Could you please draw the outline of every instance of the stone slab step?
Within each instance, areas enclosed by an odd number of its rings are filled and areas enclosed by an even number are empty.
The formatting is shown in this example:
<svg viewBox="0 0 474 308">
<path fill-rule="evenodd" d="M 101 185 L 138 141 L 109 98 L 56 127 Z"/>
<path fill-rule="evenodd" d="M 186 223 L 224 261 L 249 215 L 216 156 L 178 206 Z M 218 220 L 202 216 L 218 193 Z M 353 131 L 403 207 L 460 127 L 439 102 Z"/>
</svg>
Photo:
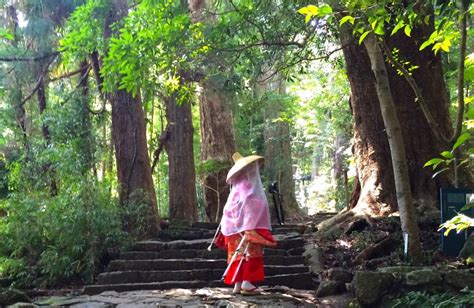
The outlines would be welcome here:
<svg viewBox="0 0 474 308">
<path fill-rule="evenodd" d="M 210 252 L 206 250 L 187 249 L 177 250 L 164 250 L 155 252 L 149 251 L 132 251 L 124 252 L 120 254 L 119 259 L 128 260 L 161 259 L 178 259 L 193 258 L 216 259 L 222 259 L 226 257 L 226 252 L 223 250 L 214 247 Z M 265 256 L 284 256 L 288 255 L 287 250 L 275 249 L 264 249 Z"/>
<path fill-rule="evenodd" d="M 189 240 L 213 238 L 214 234 L 212 231 L 203 229 L 194 229 L 196 230 L 191 229 L 187 230 L 179 229 L 169 229 L 163 230 L 158 231 L 157 235 L 157 239 L 169 241 L 174 240 Z"/>
<path fill-rule="evenodd" d="M 82 294 L 92 295 L 101 293 L 107 291 L 115 291 L 120 292 L 142 290 L 160 290 L 178 288 L 193 289 L 207 287 L 229 287 L 219 280 L 209 281 L 196 280 L 194 281 L 172 281 L 148 283 L 139 283 L 135 284 L 131 283 L 95 285 L 86 286 L 83 290 Z M 295 274 L 271 276 L 265 278 L 265 282 L 264 285 L 271 286 L 275 286 L 279 285 L 286 286 L 291 288 L 309 290 L 314 290 L 314 286 L 312 278 L 308 272 L 304 274 Z"/>
<path fill-rule="evenodd" d="M 169 250 L 192 249 L 207 249 L 207 248 L 211 242 L 211 239 L 198 239 L 194 240 L 176 240 L 167 242 L 155 240 L 138 242 L 133 246 L 132 251 L 150 251 L 155 252 L 169 249 Z M 281 237 L 275 236 L 278 241 L 277 249 L 281 249 L 288 250 L 295 248 L 304 248 L 304 240 L 300 237 Z"/>
<path fill-rule="evenodd" d="M 169 229 L 157 231 L 156 240 L 166 241 L 181 240 L 211 239 L 213 238 L 214 234 L 212 231 L 203 229 L 181 228 L 177 228 L 173 229 Z M 297 236 L 301 234 L 303 230 L 302 229 L 284 228 L 273 229 L 272 233 L 276 235 L 280 234 L 283 235 L 293 235 Z"/>
<path fill-rule="evenodd" d="M 178 259 L 153 259 L 151 260 L 117 260 L 111 261 L 108 267 L 108 272 L 121 271 L 143 271 L 150 270 L 148 271 L 159 270 L 182 270 L 205 269 L 225 269 L 227 265 L 226 259 L 184 259 L 186 260 Z M 296 258 L 289 256 L 291 257 L 268 257 L 266 264 L 273 266 L 292 267 L 299 267 L 308 270 L 308 268 L 303 265 L 303 258 Z"/>
<path fill-rule="evenodd" d="M 112 261 L 108 264 L 114 264 L 120 261 L 128 262 L 133 261 L 159 260 L 176 259 L 182 260 L 193 259 L 203 259 L 226 260 L 226 253 L 222 251 L 219 251 L 219 254 L 209 255 L 201 254 L 202 251 L 193 251 L 189 251 L 195 253 L 191 253 L 184 251 L 176 251 L 177 253 L 172 256 L 168 255 L 163 256 L 160 252 L 156 253 L 148 252 L 137 252 L 123 253 L 120 258 Z M 265 254 L 264 256 L 265 264 L 280 265 L 289 265 L 302 264 L 305 262 L 305 258 L 300 255 L 295 255 L 291 256 L 274 254 Z"/>
<path fill-rule="evenodd" d="M 219 280 L 223 275 L 225 268 L 220 268 L 195 269 L 191 270 L 156 270 L 118 271 L 102 273 L 98 277 L 98 284 L 110 284 L 133 283 L 147 283 L 154 282 L 177 281 L 188 281 L 201 280 L 208 281 Z M 265 267 L 264 271 L 267 276 L 294 274 L 304 274 L 308 272 L 308 268 L 305 266 L 276 266 L 270 265 Z"/>
<path fill-rule="evenodd" d="M 191 228 L 204 229 L 212 230 L 214 231 L 218 228 L 218 223 L 200 222 L 196 222 L 191 225 Z M 278 229 L 281 228 L 290 228 L 295 230 L 299 230 L 303 229 L 304 231 L 305 226 L 300 224 L 286 224 L 282 225 L 276 224 L 272 224 L 272 230 Z M 169 229 L 174 228 L 172 224 Z M 177 226 L 178 229 L 181 226 Z"/>
</svg>

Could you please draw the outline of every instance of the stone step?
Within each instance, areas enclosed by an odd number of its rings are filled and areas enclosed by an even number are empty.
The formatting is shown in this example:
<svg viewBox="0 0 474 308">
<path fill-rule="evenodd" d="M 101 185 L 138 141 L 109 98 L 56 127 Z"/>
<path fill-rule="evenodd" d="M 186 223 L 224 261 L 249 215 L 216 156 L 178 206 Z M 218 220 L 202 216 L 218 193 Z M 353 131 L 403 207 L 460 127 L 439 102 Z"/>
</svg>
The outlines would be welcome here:
<svg viewBox="0 0 474 308">
<path fill-rule="evenodd" d="M 211 239 L 196 239 L 194 240 L 175 240 L 167 242 L 154 240 L 137 242 L 132 249 L 134 251 L 150 251 L 155 252 L 165 250 L 199 249 L 207 249 L 207 248 L 211 242 Z M 304 240 L 300 237 L 281 237 L 281 241 L 278 236 L 274 236 L 278 241 L 277 249 L 290 250 L 296 248 L 304 248 Z"/>
<path fill-rule="evenodd" d="M 206 259 L 223 259 L 226 257 L 226 253 L 224 250 L 218 249 L 214 247 L 210 252 L 206 250 L 187 249 L 179 250 L 164 250 L 155 252 L 149 251 L 130 251 L 121 253 L 119 259 L 128 260 L 171 259 L 203 258 Z M 288 254 L 286 250 L 278 249 L 264 249 L 264 256 L 287 256 Z M 298 255 L 297 253 L 292 255 Z"/>
<path fill-rule="evenodd" d="M 204 250 L 189 249 L 175 250 L 164 250 L 155 252 L 149 251 L 130 251 L 121 253 L 119 259 L 130 260 L 157 259 L 176 259 L 193 258 L 216 259 L 226 258 L 226 251 L 214 248 L 210 251 Z M 286 250 L 278 249 L 264 249 L 264 254 L 267 256 L 287 256 L 288 254 Z"/>
<path fill-rule="evenodd" d="M 208 281 L 197 280 L 193 281 L 174 281 L 145 283 L 128 283 L 114 284 L 92 285 L 86 286 L 83 290 L 82 294 L 92 295 L 101 293 L 107 291 L 113 291 L 120 292 L 142 290 L 160 290 L 176 288 L 194 289 L 206 287 L 229 287 L 219 280 Z M 271 286 L 283 285 L 291 288 L 309 290 L 314 290 L 314 286 L 312 278 L 309 273 L 299 273 L 297 274 L 279 275 L 266 277 L 265 280 L 264 285 Z"/>
<path fill-rule="evenodd" d="M 214 235 L 213 231 L 202 229 L 194 229 L 196 230 L 191 229 L 187 230 L 181 229 L 167 229 L 158 231 L 157 235 L 157 239 L 166 241 L 177 240 L 185 240 L 206 239 L 212 239 Z"/>
<path fill-rule="evenodd" d="M 185 270 L 140 270 L 116 271 L 103 273 L 98 276 L 98 284 L 141 283 L 160 282 L 171 281 L 187 281 L 200 280 L 207 281 L 220 280 L 225 270 L 225 267 L 220 268 L 214 267 L 212 268 Z M 283 275 L 288 274 L 303 274 L 308 272 L 308 268 L 305 266 L 280 266 L 270 265 L 265 267 L 264 271 L 267 276 Z"/>
<path fill-rule="evenodd" d="M 211 269 L 225 269 L 227 263 L 225 259 L 153 259 L 149 260 L 115 260 L 110 262 L 108 268 L 108 272 L 121 271 L 134 271 L 173 270 Z M 286 257 L 274 256 L 265 256 L 265 264 L 276 266 L 281 266 L 294 267 L 298 266 L 306 268 L 303 264 L 304 258 L 300 256 L 290 256 Z"/>
<path fill-rule="evenodd" d="M 158 231 L 155 239 L 164 241 L 183 240 L 209 239 L 212 239 L 214 235 L 214 232 L 204 229 L 198 229 L 178 227 Z M 279 228 L 272 230 L 272 234 L 291 235 L 297 236 L 303 233 L 303 228 L 285 228 Z"/>
<path fill-rule="evenodd" d="M 218 223 L 200 222 L 196 222 L 191 225 L 191 228 L 202 229 L 212 230 L 214 231 L 218 228 Z M 300 224 L 286 224 L 282 225 L 276 224 L 271 224 L 272 230 L 283 228 L 291 228 L 296 230 L 300 230 L 305 228 L 305 226 Z M 180 226 L 178 226 L 174 227 L 172 224 L 169 228 L 184 228 Z"/>
</svg>

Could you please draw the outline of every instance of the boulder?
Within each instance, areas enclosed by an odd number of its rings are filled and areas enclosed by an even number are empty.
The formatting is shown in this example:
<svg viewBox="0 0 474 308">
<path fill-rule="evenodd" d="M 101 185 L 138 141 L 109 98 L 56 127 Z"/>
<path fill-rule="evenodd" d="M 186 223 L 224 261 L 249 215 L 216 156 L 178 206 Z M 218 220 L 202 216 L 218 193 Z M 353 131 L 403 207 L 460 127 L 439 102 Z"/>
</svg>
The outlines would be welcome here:
<svg viewBox="0 0 474 308">
<path fill-rule="evenodd" d="M 32 301 L 26 294 L 18 290 L 14 289 L 1 289 L 0 287 L 0 307 L 11 305 L 19 302 L 26 303 L 31 303 Z"/>
<path fill-rule="evenodd" d="M 406 274 L 405 278 L 405 282 L 407 286 L 415 287 L 418 286 L 430 286 L 437 285 L 442 283 L 442 277 L 440 272 L 435 269 L 422 269 L 420 270 L 415 270 L 410 272 Z"/>
<path fill-rule="evenodd" d="M 331 268 L 328 272 L 328 277 L 330 280 L 339 281 L 344 283 L 348 283 L 352 281 L 352 275 L 350 271 L 342 268 Z"/>
<path fill-rule="evenodd" d="M 316 296 L 318 297 L 322 297 L 344 293 L 346 290 L 347 292 L 346 287 L 344 282 L 338 281 L 329 280 L 327 281 L 322 281 L 319 286 L 316 292 Z"/>
<path fill-rule="evenodd" d="M 383 297 L 389 293 L 395 280 L 393 274 L 389 273 L 375 272 L 368 272 L 360 271 L 356 272 L 354 278 L 352 282 L 352 288 L 358 301 L 363 305 L 369 306 L 371 307 L 377 304 Z"/>
<path fill-rule="evenodd" d="M 311 244 L 305 246 L 303 254 L 302 254 L 305 258 L 305 264 L 309 266 L 310 272 L 314 275 L 318 275 L 324 270 L 324 266 L 323 253 L 321 248 L 315 244 Z"/>
<path fill-rule="evenodd" d="M 468 259 L 468 258 L 472 259 L 472 262 L 474 262 L 474 233 L 472 233 L 468 238 L 466 242 L 460 252 L 458 256 L 459 258 Z"/>
<path fill-rule="evenodd" d="M 474 273 L 472 273 L 467 270 L 450 270 L 445 272 L 444 273 L 444 279 L 447 284 L 457 290 L 461 290 L 462 289 L 467 288 L 470 290 L 474 290 Z"/>
</svg>

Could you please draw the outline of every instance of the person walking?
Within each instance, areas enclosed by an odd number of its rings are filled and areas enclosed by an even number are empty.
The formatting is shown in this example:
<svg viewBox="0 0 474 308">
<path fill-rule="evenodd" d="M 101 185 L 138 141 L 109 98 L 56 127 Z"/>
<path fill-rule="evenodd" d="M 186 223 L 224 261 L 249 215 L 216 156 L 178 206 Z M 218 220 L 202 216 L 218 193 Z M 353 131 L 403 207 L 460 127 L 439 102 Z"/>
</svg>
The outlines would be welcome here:
<svg viewBox="0 0 474 308">
<path fill-rule="evenodd" d="M 234 286 L 233 293 L 252 294 L 262 292 L 253 283 L 264 281 L 263 247 L 276 247 L 277 243 L 272 235 L 268 203 L 262 185 L 259 168 L 263 160 L 263 156 L 253 155 L 245 157 L 236 152 L 232 157 L 234 164 L 228 173 L 226 181 L 231 185 L 231 190 L 223 210 L 223 215 L 221 223 L 221 232 L 224 237 L 224 244 L 227 251 L 228 268 L 225 273 L 224 283 Z"/>
</svg>

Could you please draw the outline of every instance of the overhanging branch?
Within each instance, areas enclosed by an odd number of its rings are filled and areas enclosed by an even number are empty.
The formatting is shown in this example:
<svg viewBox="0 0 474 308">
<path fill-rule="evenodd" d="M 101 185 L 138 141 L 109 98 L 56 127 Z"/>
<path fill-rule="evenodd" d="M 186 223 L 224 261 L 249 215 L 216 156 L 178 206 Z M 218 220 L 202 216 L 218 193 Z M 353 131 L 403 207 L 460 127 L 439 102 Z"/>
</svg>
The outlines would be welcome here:
<svg viewBox="0 0 474 308">
<path fill-rule="evenodd" d="M 44 54 L 39 56 L 29 57 L 20 57 L 14 56 L 4 57 L 0 57 L 0 62 L 35 62 L 50 58 L 59 55 L 59 51 L 55 51 L 55 52 Z"/>
</svg>

